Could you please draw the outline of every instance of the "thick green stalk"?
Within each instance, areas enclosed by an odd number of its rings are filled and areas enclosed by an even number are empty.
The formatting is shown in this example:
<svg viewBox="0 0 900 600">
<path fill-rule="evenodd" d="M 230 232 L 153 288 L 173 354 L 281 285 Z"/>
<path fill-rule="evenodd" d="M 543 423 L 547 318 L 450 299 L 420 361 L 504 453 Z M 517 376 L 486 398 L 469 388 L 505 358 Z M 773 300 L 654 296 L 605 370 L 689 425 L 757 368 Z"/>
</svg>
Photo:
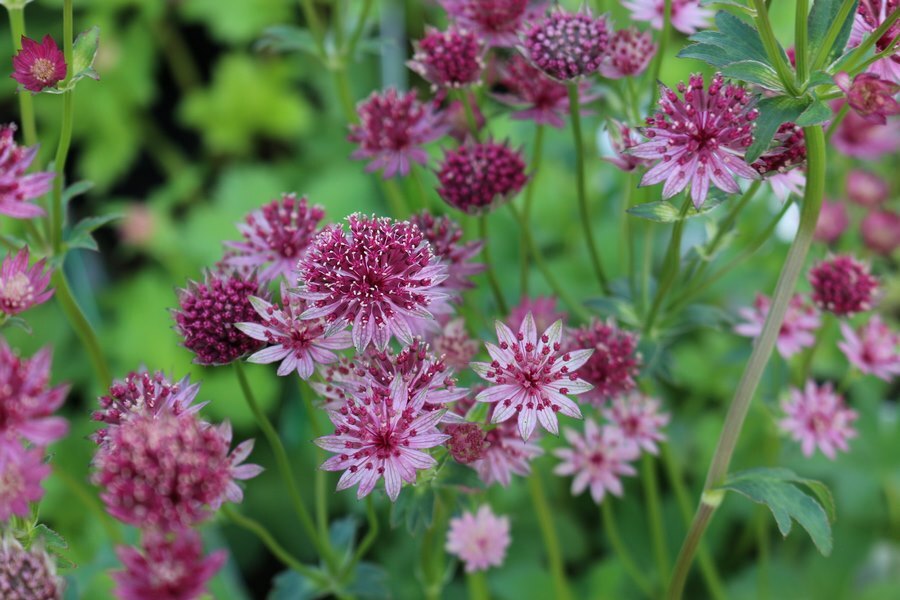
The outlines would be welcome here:
<svg viewBox="0 0 900 600">
<path fill-rule="evenodd" d="M 857 0 L 844 0 L 837 14 L 828 29 L 820 47 L 813 59 L 811 65 L 811 70 L 814 72 L 823 68 L 828 58 L 829 52 L 844 24 L 850 15 L 850 11 L 854 8 Z M 799 47 L 795 41 L 795 47 Z"/>
<path fill-rule="evenodd" d="M 643 486 L 646 497 L 648 515 L 654 552 L 660 579 L 663 583 L 668 580 L 670 567 L 669 557 L 667 549 L 666 533 L 662 515 L 661 504 L 657 483 L 654 459 L 652 455 L 645 452 L 642 459 L 641 472 Z"/>
<path fill-rule="evenodd" d="M 652 75 L 650 79 L 651 93 L 651 107 L 655 105 L 658 98 L 659 88 L 658 84 L 660 75 L 662 62 L 666 53 L 669 38 L 671 34 L 672 25 L 671 21 L 672 5 L 672 0 L 664 0 L 663 25 L 659 40 L 659 46 L 653 64 L 651 71 Z"/>
<path fill-rule="evenodd" d="M 501 288 L 497 279 L 494 267 L 489 250 L 490 246 L 487 227 L 487 214 L 479 216 L 479 232 L 483 243 L 482 250 L 482 254 L 486 267 L 486 274 L 500 314 L 504 315 L 508 315 L 508 306 L 504 298 Z"/>
<path fill-rule="evenodd" d="M 65 180 L 65 165 L 71 143 L 74 107 L 73 98 L 74 90 L 69 90 L 63 93 L 63 110 L 60 136 L 54 163 L 56 175 L 54 179 L 51 213 L 51 226 L 50 237 L 53 254 L 58 255 L 62 248 L 62 233 L 64 225 L 64 215 L 65 207 L 63 207 L 62 198 Z M 72 0 L 64 0 L 63 11 L 63 48 L 64 58 L 67 66 L 66 77 L 62 83 L 63 88 L 68 84 L 72 76 L 73 54 L 73 15 Z"/>
<path fill-rule="evenodd" d="M 466 576 L 467 586 L 469 594 L 469 600 L 489 600 L 490 598 L 486 577 L 484 571 L 474 571 L 476 572 L 467 573 Z"/>
<path fill-rule="evenodd" d="M 790 95 L 797 96 L 799 92 L 792 72 L 774 34 L 768 15 L 768 11 L 764 0 L 753 0 L 753 6 L 756 12 L 754 20 L 769 61 L 774 67 L 782 84 Z"/>
<path fill-rule="evenodd" d="M 662 272 L 659 278 L 656 293 L 648 315 L 644 324 L 644 333 L 651 332 L 665 296 L 676 280 L 680 270 L 681 260 L 681 240 L 687 211 L 691 204 L 690 196 L 686 194 L 679 218 L 674 224 L 671 237 L 662 268 Z"/>
<path fill-rule="evenodd" d="M 543 146 L 544 128 L 543 124 L 536 124 L 535 133 L 532 151 L 531 170 L 530 178 L 526 186 L 522 215 L 526 226 L 530 226 L 534 192 L 541 162 L 543 155 Z M 521 269 L 521 295 L 526 296 L 528 293 L 529 255 L 527 242 L 522 236 L 520 249 Z"/>
<path fill-rule="evenodd" d="M 20 115 L 20 120 L 22 127 L 25 146 L 34 146 L 38 142 L 32 92 L 23 89 L 18 92 Z M 24 15 L 24 7 L 7 7 L 10 23 L 13 49 L 17 53 L 21 48 L 21 39 L 26 33 Z"/>
<path fill-rule="evenodd" d="M 549 504 L 547 500 L 538 470 L 534 470 L 528 480 L 529 488 L 547 554 L 550 569 L 554 584 L 556 600 L 571 600 L 572 596 L 566 576 L 559 540 L 555 529 Z"/>
<path fill-rule="evenodd" d="M 805 85 L 808 78 L 808 31 L 807 22 L 809 11 L 809 7 L 808 0 L 795 0 L 795 54 L 796 76 L 797 80 L 801 86 Z"/>
<path fill-rule="evenodd" d="M 617 556 L 628 574 L 644 595 L 653 599 L 655 596 L 652 584 L 647 580 L 644 574 L 636 563 L 619 535 L 611 505 L 612 499 L 608 495 L 600 505 L 604 530 Z"/>
<path fill-rule="evenodd" d="M 74 298 L 67 279 L 61 267 L 54 271 L 51 279 L 51 283 L 55 290 L 54 296 L 80 340 L 84 348 L 87 352 L 101 388 L 105 389 L 109 387 L 112 381 L 111 373 L 102 352 L 98 337 Z"/>
</svg>

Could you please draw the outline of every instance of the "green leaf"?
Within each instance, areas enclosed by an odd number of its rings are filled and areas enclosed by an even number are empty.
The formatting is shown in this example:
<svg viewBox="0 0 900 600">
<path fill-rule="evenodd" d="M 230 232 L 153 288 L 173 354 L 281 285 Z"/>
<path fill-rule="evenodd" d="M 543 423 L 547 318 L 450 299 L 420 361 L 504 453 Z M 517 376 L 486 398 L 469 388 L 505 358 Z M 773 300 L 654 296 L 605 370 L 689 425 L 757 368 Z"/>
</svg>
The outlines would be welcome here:
<svg viewBox="0 0 900 600">
<path fill-rule="evenodd" d="M 795 121 L 796 124 L 802 127 L 812 126 L 830 120 L 833 116 L 833 112 L 827 103 L 820 101 L 815 101 L 809 105 L 799 117 Z"/>
<path fill-rule="evenodd" d="M 811 102 L 809 98 L 793 98 L 784 96 L 769 98 L 764 98 L 757 105 L 760 114 L 757 119 L 753 142 L 746 152 L 745 161 L 750 164 L 757 159 L 768 147 L 780 125 L 789 121 L 795 121 L 806 109 Z"/>
<path fill-rule="evenodd" d="M 704 6 L 716 6 L 714 5 L 733 6 L 739 8 L 743 11 L 749 13 L 750 9 L 740 0 L 701 0 L 700 4 Z"/>
<path fill-rule="evenodd" d="M 799 477 L 791 470 L 780 468 L 756 468 L 730 475 L 721 488 L 739 493 L 758 503 L 767 505 L 771 511 L 782 535 L 786 537 L 792 529 L 792 519 L 797 521 L 808 533 L 819 551 L 827 557 L 831 552 L 833 543 L 829 515 L 834 515 L 834 508 L 824 484 Z M 804 492 L 795 484 L 805 485 L 820 499 L 818 501 Z M 820 501 L 824 501 L 828 509 L 827 513 Z"/>
<path fill-rule="evenodd" d="M 424 531 L 431 526 L 434 516 L 434 510 L 436 495 L 433 489 L 429 486 L 422 485 L 409 487 L 403 491 L 391 507 L 390 522 L 391 527 L 396 528 L 403 523 L 410 534 L 416 535 Z"/>
<path fill-rule="evenodd" d="M 91 190 L 94 186 L 93 182 L 84 180 L 73 183 L 65 188 L 62 195 L 63 204 L 67 204 L 73 198 L 86 193 Z"/>
<path fill-rule="evenodd" d="M 711 190 L 705 203 L 697 210 L 692 204 L 682 218 L 680 209 L 670 202 L 666 200 L 644 203 L 635 206 L 625 211 L 633 216 L 661 223 L 670 223 L 703 215 L 713 210 L 721 204 L 729 196 L 725 194 L 719 194 Z"/>
<path fill-rule="evenodd" d="M 329 527 L 329 537 L 331 545 L 337 556 L 348 556 L 353 550 L 355 541 L 355 537 L 359 522 L 356 516 L 351 515 L 332 521 Z"/>
<path fill-rule="evenodd" d="M 817 71 L 812 73 L 807 84 L 808 88 L 813 88 L 826 85 L 831 86 L 835 85 L 834 81 L 831 75 L 823 71 Z"/>
<path fill-rule="evenodd" d="M 76 248 L 82 248 L 97 251 L 98 249 L 96 242 L 92 236 L 92 232 L 112 221 L 123 217 L 119 214 L 112 214 L 102 216 L 85 218 L 78 223 L 72 228 L 66 232 L 65 239 L 66 246 L 71 249 Z"/>
<path fill-rule="evenodd" d="M 815 57 L 826 41 L 827 32 L 837 17 L 845 0 L 815 0 L 807 19 L 808 35 L 808 57 Z M 856 0 L 848 13 L 849 17 L 844 22 L 836 38 L 827 51 L 825 65 L 829 64 L 840 55 L 846 45 L 850 35 L 859 0 Z"/>
<path fill-rule="evenodd" d="M 318 51 L 316 43 L 311 33 L 306 29 L 289 25 L 276 25 L 265 30 L 262 37 L 254 45 L 254 49 L 258 51 L 269 51 L 278 53 L 301 52 L 318 57 Z"/>
<path fill-rule="evenodd" d="M 729 64 L 721 70 L 724 75 L 748 82 L 755 83 L 769 90 L 779 91 L 783 92 L 784 88 L 774 68 L 765 63 L 754 60 L 746 60 Z"/>
<path fill-rule="evenodd" d="M 32 335 L 32 330 L 29 324 L 24 318 L 13 316 L 9 316 L 0 314 L 0 330 L 9 327 L 16 327 L 25 331 L 28 335 Z"/>
<path fill-rule="evenodd" d="M 267 600 L 311 600 L 325 596 L 325 591 L 320 589 L 316 584 L 306 577 L 292 570 L 286 570 L 276 576 L 273 580 L 273 586 L 267 597 Z"/>
<path fill-rule="evenodd" d="M 360 562 L 355 569 L 355 576 L 352 582 L 346 589 L 352 596 L 368 600 L 379 600 L 391 598 L 391 592 L 388 583 L 388 574 L 381 566 L 366 562 Z"/>
<path fill-rule="evenodd" d="M 99 44 L 100 28 L 95 26 L 79 34 L 74 41 L 73 45 L 72 64 L 72 77 L 69 83 L 69 88 L 78 80 L 84 77 L 89 77 L 98 81 L 99 76 L 93 67 Z"/>
</svg>

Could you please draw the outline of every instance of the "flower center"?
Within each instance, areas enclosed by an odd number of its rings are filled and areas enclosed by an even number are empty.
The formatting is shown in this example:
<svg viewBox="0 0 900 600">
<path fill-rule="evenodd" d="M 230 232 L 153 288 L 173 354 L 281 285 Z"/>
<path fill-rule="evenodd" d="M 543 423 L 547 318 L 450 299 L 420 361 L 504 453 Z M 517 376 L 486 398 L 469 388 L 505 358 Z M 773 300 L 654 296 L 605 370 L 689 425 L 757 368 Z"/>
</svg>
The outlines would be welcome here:
<svg viewBox="0 0 900 600">
<path fill-rule="evenodd" d="M 33 291 L 31 283 L 28 277 L 22 273 L 16 273 L 13 277 L 5 281 L 0 280 L 0 298 L 7 304 L 13 307 L 20 306 L 33 296 Z"/>
<path fill-rule="evenodd" d="M 49 59 L 43 58 L 38 58 L 33 64 L 31 68 L 31 73 L 34 78 L 45 84 L 56 81 L 55 74 L 55 69 L 53 64 Z"/>
</svg>

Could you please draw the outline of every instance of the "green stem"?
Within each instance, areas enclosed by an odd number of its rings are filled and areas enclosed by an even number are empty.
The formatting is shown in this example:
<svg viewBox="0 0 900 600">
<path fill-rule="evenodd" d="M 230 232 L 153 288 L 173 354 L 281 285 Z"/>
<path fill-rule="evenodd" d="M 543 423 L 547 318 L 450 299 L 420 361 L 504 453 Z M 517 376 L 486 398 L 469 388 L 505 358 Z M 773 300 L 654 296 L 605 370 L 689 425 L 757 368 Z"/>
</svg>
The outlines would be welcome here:
<svg viewBox="0 0 900 600">
<path fill-rule="evenodd" d="M 65 176 L 65 165 L 71 143 L 74 107 L 73 98 L 74 90 L 69 90 L 63 93 L 63 110 L 61 131 L 54 164 L 56 174 L 53 187 L 51 217 L 51 225 L 50 237 L 53 254 L 58 255 L 62 248 L 62 233 L 64 225 L 64 209 L 62 199 Z M 73 17 L 72 0 L 64 0 L 63 11 L 63 52 L 67 67 L 66 77 L 62 83 L 63 88 L 67 85 L 72 77 Z"/>
<path fill-rule="evenodd" d="M 730 211 L 722 221 L 718 225 L 712 240 L 707 245 L 705 254 L 710 257 L 714 256 L 726 234 L 730 231 L 736 222 L 739 215 L 754 196 L 760 187 L 762 182 L 761 180 L 754 180 L 739 200 L 735 203 Z M 711 259 L 700 263 L 696 271 L 692 268 L 687 277 L 691 280 L 698 278 L 703 274 L 711 263 Z"/>
<path fill-rule="evenodd" d="M 829 125 L 825 134 L 826 141 L 829 141 L 848 113 L 849 109 L 849 103 L 845 102 L 841 107 Z"/>
<path fill-rule="evenodd" d="M 347 58 L 352 60 L 355 49 L 364 31 L 367 20 L 373 4 L 372 0 L 363 0 L 363 5 L 356 24 L 352 33 L 344 50 L 344 54 Z"/>
<path fill-rule="evenodd" d="M 773 65 L 780 80 L 789 94 L 795 97 L 799 95 L 794 76 L 789 67 L 786 57 L 775 36 L 769 19 L 767 6 L 763 0 L 753 0 L 753 6 L 755 10 L 754 20 L 769 61 Z"/>
<path fill-rule="evenodd" d="M 23 89 L 18 92 L 19 99 L 20 117 L 23 133 L 24 142 L 26 146 L 34 146 L 38 141 L 34 111 L 33 94 Z M 21 50 L 21 39 L 26 33 L 24 15 L 24 7 L 7 7 L 11 29 L 12 43 L 14 52 Z"/>
<path fill-rule="evenodd" d="M 479 216 L 479 233 L 483 243 L 482 249 L 482 253 L 486 266 L 486 275 L 497 305 L 498 309 L 502 315 L 508 315 L 508 308 L 498 281 L 496 275 L 490 253 L 490 246 L 487 225 L 487 214 Z"/>
<path fill-rule="evenodd" d="M 651 93 L 651 107 L 656 104 L 659 92 L 659 87 L 658 83 L 660 75 L 662 62 L 666 53 L 668 41 L 671 36 L 672 22 L 671 24 L 672 0 L 664 0 L 663 25 L 659 40 L 659 46 L 653 64 L 651 71 L 652 75 L 650 79 Z"/>
<path fill-rule="evenodd" d="M 540 528 L 546 551 L 550 569 L 554 584 L 556 600 L 571 600 L 572 596 L 567 580 L 559 540 L 554 525 L 551 512 L 538 471 L 534 470 L 528 480 L 529 489 Z"/>
<path fill-rule="evenodd" d="M 586 192 L 584 147 L 581 124 L 578 82 L 568 84 L 569 105 L 576 157 L 576 186 L 578 198 L 578 204 L 586 243 L 594 272 L 604 292 L 609 293 L 607 280 L 594 239 Z"/>
<path fill-rule="evenodd" d="M 536 182 L 543 156 L 543 147 L 544 127 L 541 123 L 535 127 L 535 133 L 532 151 L 531 175 L 526 187 L 522 215 L 526 226 L 530 226 L 531 220 L 531 213 Z M 523 236 L 520 240 L 521 274 L 521 295 L 526 297 L 528 293 L 529 257 L 528 246 Z"/>
<path fill-rule="evenodd" d="M 670 566 L 667 548 L 666 533 L 662 514 L 660 498 L 657 483 L 654 460 L 651 454 L 645 452 L 642 459 L 641 470 L 642 480 L 647 502 L 652 541 L 660 579 L 663 582 L 668 580 Z"/>
<path fill-rule="evenodd" d="M 805 85 L 808 78 L 808 32 L 807 23 L 809 11 L 808 0 L 795 0 L 795 36 L 794 40 L 795 52 L 796 78 L 801 85 Z M 836 22 L 832 22 L 832 28 L 836 25 L 840 26 Z"/>
<path fill-rule="evenodd" d="M 457 95 L 464 108 L 464 112 L 467 124 L 473 137 L 477 141 L 480 137 L 480 132 L 475 114 L 474 108 L 472 105 L 470 95 L 464 90 L 458 90 Z"/>
<path fill-rule="evenodd" d="M 469 594 L 469 600 L 489 600 L 490 596 L 488 588 L 486 576 L 483 571 L 474 571 L 476 572 L 467 573 L 466 576 L 467 586 Z"/>
<path fill-rule="evenodd" d="M 824 67 L 830 53 L 830 51 L 840 32 L 850 15 L 851 10 L 856 6 L 856 0 L 844 0 L 837 14 L 828 29 L 820 47 L 812 61 L 812 71 L 817 71 Z M 795 48 L 799 48 L 798 41 L 795 39 Z M 798 17 L 799 15 L 799 2 L 798 4 Z M 798 64 L 798 75 L 799 73 L 799 62 Z"/>
<path fill-rule="evenodd" d="M 311 32 L 319 54 L 323 60 L 327 58 L 324 42 L 325 34 L 322 23 L 316 10 L 314 5 L 313 0 L 300 0 L 300 4 L 309 30 Z"/>
<path fill-rule="evenodd" d="M 332 70 L 340 103 L 346 120 L 349 124 L 356 120 L 356 112 L 349 80 L 342 64 L 341 68 Z"/>
<path fill-rule="evenodd" d="M 761 335 L 755 342 L 753 350 L 726 416 L 725 423 L 708 471 L 701 501 L 679 556 L 667 596 L 673 600 L 680 598 L 696 548 L 725 491 L 718 489 L 726 477 L 729 465 L 754 394 L 773 350 L 800 272 L 803 268 L 812 241 L 824 195 L 826 150 L 824 135 L 821 126 L 803 128 L 807 149 L 807 178 L 798 231 L 786 258 Z"/>
<path fill-rule="evenodd" d="M 379 524 L 371 494 L 366 497 L 366 503 L 367 519 L 369 527 L 365 536 L 357 548 L 349 567 L 351 570 L 365 554 L 378 537 L 379 531 Z"/>
<path fill-rule="evenodd" d="M 325 460 L 324 451 L 314 444 L 314 452 L 316 463 L 314 482 L 315 514 L 319 538 L 323 540 L 329 539 L 327 498 L 325 484 L 326 473 L 319 467 Z M 307 411 L 307 415 L 313 435 L 316 439 L 322 436 L 322 431 L 317 420 L 318 412 L 312 401 L 313 391 L 305 381 L 301 380 L 300 393 Z"/>
<path fill-rule="evenodd" d="M 445 506 L 440 494 L 435 495 L 434 510 L 434 516 L 431 526 L 426 530 L 422 540 L 421 562 L 423 591 L 427 600 L 440 600 L 443 587 L 444 559 L 443 531 L 447 515 Z"/>
<path fill-rule="evenodd" d="M 604 530 L 616 554 L 629 576 L 639 588 L 643 594 L 651 598 L 655 597 L 653 586 L 646 578 L 643 572 L 635 562 L 618 532 L 611 504 L 612 498 L 607 496 L 600 504 Z"/>
<path fill-rule="evenodd" d="M 757 525 L 756 530 L 757 536 L 758 558 L 759 568 L 758 591 L 757 598 L 760 600 L 766 600 L 770 597 L 769 574 L 769 548 L 768 525 L 768 510 L 764 507 L 758 507 L 757 512 L 762 513 L 762 517 L 757 519 Z"/>
<path fill-rule="evenodd" d="M 900 43 L 900 38 L 896 38 L 893 43 L 864 61 L 863 63 L 856 65 L 854 61 L 854 67 L 846 69 L 848 73 L 853 76 L 866 71 L 870 65 L 891 55 L 896 52 Z M 839 92 L 836 97 L 841 97 L 844 92 Z M 825 95 L 819 98 L 824 99 Z"/>
<path fill-rule="evenodd" d="M 655 296 L 644 326 L 644 333 L 651 332 L 664 298 L 676 279 L 680 270 L 681 258 L 681 243 L 686 213 L 691 204 L 690 196 L 686 194 L 685 199 L 680 212 L 679 219 L 675 222 L 663 265 L 663 269 L 659 279 Z"/>
<path fill-rule="evenodd" d="M 51 282 L 55 290 L 54 296 L 80 340 L 90 359 L 101 388 L 105 389 L 109 387 L 112 381 L 111 373 L 102 352 L 98 337 L 79 306 L 73 295 L 67 279 L 62 268 L 53 271 Z"/>
<path fill-rule="evenodd" d="M 119 545 L 123 542 L 121 533 L 119 529 L 119 524 L 110 517 L 100 504 L 96 497 L 88 491 L 82 483 L 58 464 L 54 464 L 53 469 L 54 475 L 58 477 L 74 496 L 80 500 L 86 509 L 96 517 L 105 531 L 110 541 L 115 545 Z"/>
</svg>

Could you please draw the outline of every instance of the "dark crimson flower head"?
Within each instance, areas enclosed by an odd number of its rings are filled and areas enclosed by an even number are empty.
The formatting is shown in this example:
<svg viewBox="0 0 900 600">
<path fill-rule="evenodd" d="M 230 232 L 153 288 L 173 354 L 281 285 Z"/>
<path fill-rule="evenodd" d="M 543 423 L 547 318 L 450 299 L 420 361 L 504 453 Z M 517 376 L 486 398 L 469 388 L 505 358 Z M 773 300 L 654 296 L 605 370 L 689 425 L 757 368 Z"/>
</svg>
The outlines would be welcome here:
<svg viewBox="0 0 900 600">
<path fill-rule="evenodd" d="M 461 242 L 463 231 L 459 224 L 448 216 L 434 216 L 425 210 L 410 216 L 409 222 L 417 226 L 431 246 L 433 251 L 448 266 L 448 276 L 442 286 L 457 294 L 463 290 L 473 288 L 474 284 L 469 280 L 472 276 L 481 272 L 486 268 L 483 264 L 470 262 L 472 258 L 480 252 L 484 242 L 478 241 Z"/>
<path fill-rule="evenodd" d="M 549 76 L 560 81 L 565 81 L 594 73 L 599 69 L 606 53 L 609 37 L 609 27 L 605 17 L 594 18 L 589 8 L 572 14 L 560 8 L 552 11 L 541 20 L 533 24 L 524 35 L 523 42 L 524 51 L 533 64 Z"/>
<path fill-rule="evenodd" d="M 487 449 L 491 444 L 485 440 L 487 433 L 479 424 L 470 422 L 446 425 L 444 432 L 450 436 L 446 442 L 447 448 L 454 460 L 462 464 L 469 464 L 483 458 Z"/>
<path fill-rule="evenodd" d="M 608 400 L 630 391 L 635 387 L 635 378 L 638 374 L 642 359 L 641 355 L 637 350 L 637 335 L 620 329 L 612 319 L 605 322 L 598 320 L 573 331 L 569 348 L 586 348 L 594 350 L 592 354 L 576 374 L 594 387 L 583 396 L 585 400 L 597 406 L 602 405 Z"/>
<path fill-rule="evenodd" d="M 499 202 L 510 199 L 522 189 L 528 180 L 525 170 L 526 165 L 520 153 L 508 147 L 505 143 L 501 144 L 489 140 L 482 143 L 470 143 L 446 152 L 437 174 L 441 187 L 437 190 L 441 198 L 451 206 L 469 214 L 480 214 L 490 210 Z"/>
<path fill-rule="evenodd" d="M 472 31 L 488 46 L 511 47 L 517 45 L 519 32 L 526 20 L 535 16 L 544 3 L 536 3 L 531 0 L 439 0 L 442 6 L 458 25 Z"/>
<path fill-rule="evenodd" d="M 894 97 L 900 89 L 900 85 L 893 82 L 881 79 L 878 75 L 871 73 L 860 73 L 851 81 L 849 76 L 845 71 L 836 75 L 834 79 L 839 88 L 846 94 L 850 107 L 865 120 L 882 125 L 886 124 L 888 116 L 900 114 L 900 105 Z"/>
<path fill-rule="evenodd" d="M 643 72 L 657 51 L 657 46 L 653 41 L 652 35 L 648 32 L 641 32 L 636 27 L 615 31 L 610 37 L 608 46 L 599 68 L 600 75 L 610 79 L 617 79 L 639 75 Z"/>
<path fill-rule="evenodd" d="M 50 270 L 44 272 L 45 260 L 39 261 L 29 268 L 29 250 L 27 245 L 14 256 L 10 252 L 0 266 L 0 314 L 13 315 L 21 313 L 35 306 L 46 302 L 54 293 L 53 289 L 47 289 L 51 278 Z"/>
<path fill-rule="evenodd" d="M 63 53 L 59 49 L 56 43 L 50 35 L 45 35 L 40 43 L 25 36 L 21 38 L 22 47 L 13 58 L 14 71 L 10 76 L 31 92 L 40 92 L 45 88 L 54 86 L 66 77 L 67 68 Z"/>
<path fill-rule="evenodd" d="M 406 64 L 435 87 L 460 88 L 479 83 L 485 64 L 482 57 L 484 50 L 477 36 L 473 33 L 463 29 L 451 28 L 443 32 L 429 27 L 424 38 L 416 42 L 413 58 Z"/>
<path fill-rule="evenodd" d="M 869 266 L 847 255 L 838 255 L 820 262 L 809 271 L 809 280 L 813 290 L 812 299 L 818 307 L 840 316 L 850 315 L 871 309 L 878 286 L 878 280 L 869 273 Z"/>
<path fill-rule="evenodd" d="M 34 545 L 27 551 L 13 537 L 5 535 L 0 540 L 0 589 L 5 599 L 40 600 L 56 600 L 63 597 L 64 587 L 64 580 L 57 575 L 53 559 L 44 551 Z"/>
<path fill-rule="evenodd" d="M 0 215 L 6 215 L 14 218 L 27 219 L 43 216 L 45 212 L 43 208 L 29 202 L 49 192 L 55 174 L 51 172 L 36 172 L 26 174 L 38 151 L 38 146 L 28 148 L 19 146 L 13 141 L 16 128 L 14 124 L 0 126 Z"/>
<path fill-rule="evenodd" d="M 758 158 L 752 165 L 760 175 L 783 173 L 806 163 L 806 149 L 803 129 L 794 123 L 788 122 L 782 124 L 778 129 L 774 137 L 773 142 L 769 149 Z"/>
</svg>

